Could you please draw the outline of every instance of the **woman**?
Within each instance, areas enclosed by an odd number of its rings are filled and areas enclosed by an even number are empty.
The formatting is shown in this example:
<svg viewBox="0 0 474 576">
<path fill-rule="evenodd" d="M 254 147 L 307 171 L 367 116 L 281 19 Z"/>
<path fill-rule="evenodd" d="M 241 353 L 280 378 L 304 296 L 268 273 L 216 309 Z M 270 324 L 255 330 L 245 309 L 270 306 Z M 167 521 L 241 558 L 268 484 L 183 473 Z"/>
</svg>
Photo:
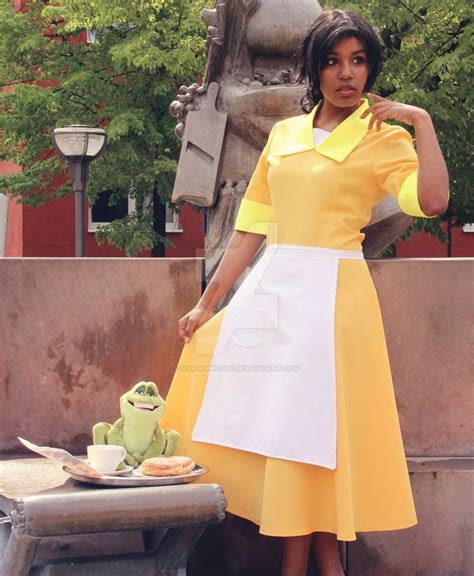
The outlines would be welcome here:
<svg viewBox="0 0 474 576">
<path fill-rule="evenodd" d="M 282 576 L 304 576 L 311 548 L 322 576 L 343 574 L 336 540 L 355 540 L 357 531 L 391 530 L 414 526 L 417 521 L 411 492 L 377 296 L 361 249 L 362 229 L 370 220 L 372 207 L 388 193 L 397 198 L 402 210 L 414 216 L 434 217 L 446 210 L 448 199 L 448 174 L 429 114 L 420 108 L 391 101 L 369 92 L 380 70 L 380 46 L 373 28 L 359 16 L 347 10 L 330 10 L 319 15 L 304 40 L 302 78 L 308 82 L 304 114 L 275 123 L 240 206 L 234 231 L 218 269 L 195 308 L 179 320 L 179 335 L 186 341 L 168 397 L 163 425 L 178 429 L 182 435 L 180 452 L 211 468 L 207 480 L 222 484 L 228 500 L 228 510 L 259 525 L 261 534 L 285 537 Z M 212 310 L 252 260 L 265 237 L 267 248 L 228 305 L 212 317 Z M 415 127 L 417 153 L 405 128 L 384 123 L 390 119 Z M 363 92 L 374 102 L 369 106 Z"/>
</svg>

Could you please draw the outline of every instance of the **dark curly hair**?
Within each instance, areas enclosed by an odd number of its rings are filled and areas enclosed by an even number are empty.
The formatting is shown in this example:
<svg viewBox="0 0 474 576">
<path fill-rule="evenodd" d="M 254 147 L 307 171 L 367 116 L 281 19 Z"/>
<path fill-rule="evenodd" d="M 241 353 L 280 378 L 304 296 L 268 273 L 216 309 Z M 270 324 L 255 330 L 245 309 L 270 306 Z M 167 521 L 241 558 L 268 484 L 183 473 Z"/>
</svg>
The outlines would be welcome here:
<svg viewBox="0 0 474 576">
<path fill-rule="evenodd" d="M 332 9 L 323 12 L 314 20 L 304 39 L 297 62 L 301 69 L 295 80 L 296 83 L 306 82 L 308 86 L 300 103 L 303 111 L 309 113 L 323 96 L 320 90 L 320 72 L 329 53 L 335 44 L 344 37 L 353 36 L 359 39 L 365 49 L 369 63 L 369 74 L 364 91 L 370 90 L 381 70 L 382 62 L 381 45 L 375 30 L 364 18 L 352 11 L 340 9 Z"/>
</svg>

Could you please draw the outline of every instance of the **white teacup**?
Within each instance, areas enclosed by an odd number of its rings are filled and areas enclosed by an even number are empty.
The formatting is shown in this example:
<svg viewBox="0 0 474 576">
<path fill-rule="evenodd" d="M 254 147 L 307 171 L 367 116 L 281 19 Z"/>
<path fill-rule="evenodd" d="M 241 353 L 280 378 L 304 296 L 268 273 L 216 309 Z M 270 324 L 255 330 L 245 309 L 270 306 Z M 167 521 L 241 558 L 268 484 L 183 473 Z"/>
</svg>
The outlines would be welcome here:
<svg viewBox="0 0 474 576">
<path fill-rule="evenodd" d="M 115 471 L 122 460 L 126 457 L 127 453 L 126 449 L 124 447 L 116 445 L 91 445 L 87 447 L 88 460 L 91 466 L 100 472 L 108 472 Z"/>
</svg>

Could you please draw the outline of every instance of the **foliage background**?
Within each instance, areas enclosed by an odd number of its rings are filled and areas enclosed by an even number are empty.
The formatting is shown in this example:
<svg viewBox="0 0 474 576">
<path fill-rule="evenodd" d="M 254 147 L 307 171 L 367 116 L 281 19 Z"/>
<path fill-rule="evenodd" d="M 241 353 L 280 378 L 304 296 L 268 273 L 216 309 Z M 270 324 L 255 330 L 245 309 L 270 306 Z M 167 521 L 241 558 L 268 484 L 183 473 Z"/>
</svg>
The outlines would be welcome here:
<svg viewBox="0 0 474 576">
<path fill-rule="evenodd" d="M 0 83 L 6 90 L 0 92 L 0 160 L 10 160 L 22 166 L 22 173 L 0 176 L 0 191 L 8 191 L 26 204 L 34 205 L 71 192 L 70 183 L 55 188 L 59 175 L 64 172 L 64 162 L 52 154 L 49 134 L 54 127 L 77 123 L 104 126 L 108 135 L 108 153 L 92 163 L 88 193 L 92 202 L 104 189 L 114 189 L 113 200 L 130 193 L 135 197 L 138 208 L 136 213 L 101 230 L 97 236 L 125 249 L 128 256 L 167 240 L 154 227 L 153 207 L 143 201 L 151 194 L 163 203 L 170 198 L 180 144 L 174 135 L 175 121 L 167 111 L 181 84 L 190 84 L 203 72 L 206 28 L 200 16 L 202 8 L 214 6 L 213 0 L 62 0 L 61 6 L 41 0 L 30 0 L 26 13 L 14 13 L 10 0 L 0 0 Z M 474 200 L 471 191 L 472 76 L 473 66 L 473 30 L 469 2 L 457 0 L 372 0 L 357 2 L 340 0 L 336 7 L 355 9 L 378 28 L 384 44 L 385 67 L 375 88 L 381 95 L 425 108 L 432 116 L 450 172 L 451 193 L 449 210 L 439 218 L 416 220 L 410 232 L 422 229 L 441 239 L 449 238 L 450 228 L 474 221 Z M 95 43 L 77 42 L 78 35 L 86 30 L 95 31 Z"/>
<path fill-rule="evenodd" d="M 450 203 L 447 212 L 440 217 L 431 219 L 417 218 L 405 237 L 422 229 L 442 240 L 447 240 L 452 227 L 474 222 L 474 196 L 472 192 L 472 113 L 473 39 L 472 4 L 466 1 L 454 0 L 425 1 L 415 0 L 371 0 L 360 2 L 343 1 L 337 2 L 337 7 L 351 9 L 361 14 L 377 28 L 384 45 L 384 67 L 375 87 L 375 92 L 391 99 L 419 106 L 427 110 L 432 117 L 450 174 Z"/>
<path fill-rule="evenodd" d="M 204 69 L 206 27 L 201 18 L 201 9 L 210 3 L 203 0 L 62 0 L 60 5 L 46 4 L 41 0 L 30 0 L 26 13 L 14 13 L 10 0 L 0 0 L 0 85 L 12 88 L 0 94 L 0 160 L 10 160 L 22 166 L 22 172 L 0 177 L 0 191 L 8 191 L 26 204 L 34 206 L 50 199 L 71 193 L 70 182 L 51 191 L 66 165 L 52 153 L 49 135 L 54 127 L 80 123 L 105 127 L 109 143 L 106 154 L 91 163 L 88 195 L 92 202 L 102 190 L 113 189 L 112 201 L 130 193 L 137 200 L 137 212 L 100 230 L 97 236 L 125 249 L 129 256 L 160 242 L 170 243 L 153 229 L 153 205 L 143 200 L 152 195 L 163 203 L 170 199 L 180 143 L 174 134 L 175 120 L 167 111 L 181 84 L 190 84 Z M 79 33 L 88 29 L 95 31 L 94 43 L 77 42 Z"/>
</svg>

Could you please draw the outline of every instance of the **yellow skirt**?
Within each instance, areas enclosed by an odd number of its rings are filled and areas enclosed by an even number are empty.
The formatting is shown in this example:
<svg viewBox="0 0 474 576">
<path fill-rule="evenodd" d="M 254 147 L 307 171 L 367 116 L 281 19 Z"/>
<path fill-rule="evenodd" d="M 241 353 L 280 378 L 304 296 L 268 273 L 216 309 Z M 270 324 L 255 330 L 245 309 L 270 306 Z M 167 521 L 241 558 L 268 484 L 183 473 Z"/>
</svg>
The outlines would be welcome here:
<svg viewBox="0 0 474 576">
<path fill-rule="evenodd" d="M 356 539 L 356 532 L 392 530 L 414 526 L 417 521 L 404 451 L 378 299 L 366 262 L 355 260 L 340 261 L 337 283 L 335 323 L 336 393 L 337 419 L 337 468 L 333 470 L 324 467 L 268 457 L 254 453 L 191 440 L 191 436 L 204 394 L 214 348 L 226 308 L 222 309 L 196 331 L 194 336 L 184 347 L 167 398 L 166 410 L 161 422 L 161 428 L 174 428 L 180 432 L 181 440 L 177 454 L 190 456 L 198 463 L 209 467 L 210 471 L 199 482 L 216 482 L 223 487 L 228 503 L 227 511 L 258 524 L 261 534 L 273 536 L 297 536 L 319 531 L 334 533 L 339 540 L 351 541 Z M 289 428 L 288 441 L 298 443 Z M 194 345 L 199 331 L 199 349 Z"/>
</svg>

